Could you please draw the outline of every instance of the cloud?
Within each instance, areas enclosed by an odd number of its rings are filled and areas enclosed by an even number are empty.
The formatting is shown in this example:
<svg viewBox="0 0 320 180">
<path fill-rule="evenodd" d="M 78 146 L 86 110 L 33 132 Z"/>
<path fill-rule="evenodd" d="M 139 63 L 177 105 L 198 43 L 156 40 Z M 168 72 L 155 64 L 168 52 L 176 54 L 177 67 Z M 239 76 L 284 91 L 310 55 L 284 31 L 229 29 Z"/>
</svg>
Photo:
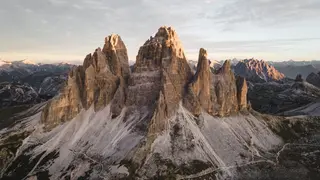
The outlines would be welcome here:
<svg viewBox="0 0 320 180">
<path fill-rule="evenodd" d="M 305 46 L 310 49 L 312 48 L 305 45 L 307 44 L 320 43 L 320 38 L 297 38 L 295 39 L 283 39 L 261 40 L 257 40 L 235 41 L 196 41 L 198 40 L 191 41 L 192 44 L 197 46 L 200 47 L 204 47 L 212 51 L 217 52 L 225 52 L 225 53 L 238 51 L 245 52 L 281 52 L 285 51 L 299 48 L 301 46 Z M 195 52 L 197 50 L 193 49 L 188 50 L 191 52 Z"/>
<path fill-rule="evenodd" d="M 43 24 L 48 24 L 48 21 L 44 19 L 42 19 L 41 22 Z"/>
<path fill-rule="evenodd" d="M 217 12 L 211 13 L 205 13 L 203 17 L 210 19 L 215 23 L 224 24 L 230 26 L 247 22 L 256 24 L 261 26 L 280 25 L 287 24 L 301 20 L 319 19 L 320 13 L 320 1 L 318 0 L 257 0 L 228 0 Z"/>
<path fill-rule="evenodd" d="M 198 53 L 198 48 L 204 47 L 218 53 L 234 54 L 235 51 L 251 52 L 268 51 L 281 52 L 308 41 L 319 42 L 311 38 L 316 38 L 320 29 L 318 22 L 320 15 L 320 0 L 314 0 L 196 0 L 136 0 L 132 1 L 124 0 L 22 0 L 0 1 L 0 7 L 6 7 L 6 11 L 1 13 L 0 20 L 2 27 L 0 51 L 7 51 L 19 49 L 19 51 L 38 52 L 39 56 L 46 53 L 53 54 L 49 51 L 53 50 L 59 54 L 73 53 L 80 56 L 84 56 L 98 46 L 102 46 L 104 42 L 104 37 L 112 33 L 120 34 L 127 46 L 130 58 L 134 59 L 140 47 L 150 35 L 154 34 L 160 26 L 165 25 L 174 27 L 178 33 L 187 52 L 191 56 Z M 310 20 L 303 27 L 299 23 Z M 26 14 L 27 9 L 34 12 Z"/>
<path fill-rule="evenodd" d="M 30 9 L 26 8 L 25 11 L 27 13 L 33 13 L 34 11 Z"/>
<path fill-rule="evenodd" d="M 73 4 L 72 7 L 74 7 L 76 9 L 80 10 L 84 9 L 81 5 L 75 4 Z"/>
<path fill-rule="evenodd" d="M 54 5 L 64 5 L 68 3 L 66 0 L 48 0 L 48 2 Z M 45 1 L 46 0 L 44 0 L 44 1 Z"/>
</svg>

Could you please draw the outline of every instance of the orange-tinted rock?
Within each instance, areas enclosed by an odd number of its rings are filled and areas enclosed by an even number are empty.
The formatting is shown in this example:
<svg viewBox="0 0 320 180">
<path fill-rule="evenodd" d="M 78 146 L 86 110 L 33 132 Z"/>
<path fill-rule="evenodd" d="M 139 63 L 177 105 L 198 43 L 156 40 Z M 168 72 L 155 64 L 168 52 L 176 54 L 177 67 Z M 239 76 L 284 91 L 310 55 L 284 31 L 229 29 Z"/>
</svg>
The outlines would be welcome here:
<svg viewBox="0 0 320 180">
<path fill-rule="evenodd" d="M 247 96 L 248 88 L 247 84 L 246 79 L 240 76 L 237 76 L 236 79 L 237 91 L 238 105 L 240 110 L 246 109 L 248 107 Z"/>
<path fill-rule="evenodd" d="M 188 92 L 184 100 L 184 106 L 195 115 L 200 115 L 201 111 L 203 110 L 212 115 L 225 116 L 238 112 L 239 108 L 244 109 L 247 107 L 246 98 L 247 87 L 244 79 L 238 83 L 236 81 L 234 75 L 231 70 L 231 66 L 230 61 L 226 61 L 222 67 L 216 73 L 212 73 L 210 70 L 209 62 L 207 58 L 207 53 L 204 49 L 200 49 L 198 62 L 197 69 L 196 73 L 192 81 L 189 85 Z"/>
<path fill-rule="evenodd" d="M 213 111 L 212 115 L 226 116 L 236 112 L 238 112 L 237 90 L 236 84 L 235 77 L 232 71 L 231 70 L 231 65 L 230 61 L 225 61 L 224 65 L 220 68 L 216 74 L 213 74 L 212 83 L 213 88 L 214 90 L 210 93 L 215 94 L 216 100 L 216 102 L 213 102 L 213 107 L 214 111 Z"/>
<path fill-rule="evenodd" d="M 53 99 L 47 104 L 42 113 L 41 117 L 41 121 L 45 124 L 47 129 L 53 128 L 62 122 L 68 121 L 74 117 L 83 109 L 81 96 L 83 87 L 83 66 L 78 67 L 73 69 L 69 74 L 67 84 L 59 95 Z"/>
<path fill-rule="evenodd" d="M 245 79 L 241 78 L 236 80 L 234 75 L 231 70 L 231 64 L 227 60 L 222 67 L 215 73 L 211 72 L 206 50 L 200 49 L 196 74 L 193 74 L 188 64 L 180 41 L 175 31 L 169 27 L 161 27 L 155 35 L 145 42 L 138 52 L 136 63 L 131 74 L 129 70 L 127 51 L 125 46 L 121 39 L 118 35 L 112 35 L 106 38 L 105 44 L 103 49 L 97 48 L 94 53 L 86 56 L 83 65 L 73 70 L 70 74 L 67 86 L 62 90 L 61 95 L 52 100 L 43 111 L 42 120 L 45 124 L 47 128 L 52 128 L 61 122 L 70 120 L 76 116 L 82 109 L 88 109 L 92 106 L 97 111 L 109 104 L 111 108 L 112 117 L 119 115 L 126 106 L 125 116 L 134 113 L 140 114 L 144 120 L 141 125 L 148 129 L 148 134 L 155 134 L 163 131 L 167 126 L 170 117 L 175 115 L 181 102 L 187 109 L 195 115 L 200 115 L 203 110 L 212 115 L 226 116 L 236 112 L 247 107 L 246 96 L 247 88 Z"/>
<path fill-rule="evenodd" d="M 208 113 L 212 113 L 213 109 L 212 108 L 212 101 L 215 97 L 211 97 L 211 92 L 212 88 L 211 84 L 212 80 L 212 74 L 210 70 L 209 62 L 207 58 L 207 52 L 202 47 L 199 52 L 199 56 L 196 74 L 195 74 L 193 79 L 191 83 L 189 84 L 188 93 L 184 100 L 184 105 L 192 112 L 196 115 L 199 115 L 201 112 L 201 108 L 205 109 Z"/>
<path fill-rule="evenodd" d="M 281 80 L 285 78 L 285 75 L 281 73 L 277 70 L 271 65 L 262 60 L 248 59 L 241 61 L 234 67 L 235 74 L 241 76 L 245 78 L 249 81 L 256 82 L 262 82 L 277 81 Z"/>
<path fill-rule="evenodd" d="M 119 35 L 112 35 L 106 38 L 106 43 L 102 51 L 99 47 L 93 54 L 87 55 L 82 66 L 80 66 L 70 72 L 67 85 L 64 88 L 59 96 L 50 101 L 44 109 L 41 120 L 45 124 L 47 128 L 51 128 L 62 122 L 70 120 L 76 116 L 82 109 L 87 109 L 93 106 L 97 110 L 101 109 L 114 100 L 114 103 L 111 111 L 118 115 L 124 105 L 126 96 L 126 82 L 129 75 L 129 67 L 126 47 L 121 39 Z"/>
<path fill-rule="evenodd" d="M 128 78 L 128 77 L 130 73 L 128 60 L 128 56 L 126 47 L 124 43 L 119 35 L 117 35 L 113 34 L 105 38 L 105 44 L 103 50 L 102 50 L 107 58 L 109 66 L 111 70 L 114 75 L 124 77 L 125 79 Z"/>
<path fill-rule="evenodd" d="M 156 127 L 150 129 L 153 133 L 160 132 L 165 127 L 164 125 L 167 118 L 173 115 L 177 108 L 185 93 L 185 89 L 192 76 L 192 73 L 185 57 L 181 43 L 175 31 L 170 27 L 161 27 L 155 35 L 154 37 L 150 37 L 139 50 L 132 75 L 129 80 L 128 95 L 127 106 L 148 107 L 152 113 L 154 112 L 150 127 Z"/>
</svg>

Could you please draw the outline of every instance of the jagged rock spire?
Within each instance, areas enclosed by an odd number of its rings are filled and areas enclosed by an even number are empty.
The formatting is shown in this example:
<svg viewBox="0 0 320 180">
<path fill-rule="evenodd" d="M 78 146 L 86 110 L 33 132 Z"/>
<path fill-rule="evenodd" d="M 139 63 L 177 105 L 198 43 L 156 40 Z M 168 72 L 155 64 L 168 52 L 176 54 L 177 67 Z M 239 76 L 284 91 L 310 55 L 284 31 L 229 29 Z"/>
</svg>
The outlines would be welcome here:
<svg viewBox="0 0 320 180">
<path fill-rule="evenodd" d="M 195 77 L 196 75 L 196 77 L 201 76 L 205 76 L 209 74 L 210 73 L 210 69 L 209 60 L 207 58 L 207 51 L 205 49 L 201 48 L 199 51 L 199 55 L 197 69 Z"/>
<path fill-rule="evenodd" d="M 246 99 L 247 88 L 245 79 L 239 79 L 239 82 L 237 82 L 231 70 L 231 65 L 230 61 L 226 61 L 222 67 L 215 74 L 211 72 L 209 64 L 207 57 L 207 53 L 204 49 L 200 49 L 197 70 L 192 82 L 190 83 L 186 97 L 184 99 L 184 104 L 190 112 L 191 111 L 195 115 L 200 115 L 203 110 L 212 115 L 226 116 L 239 111 L 241 109 L 246 109 L 247 106 Z"/>
<path fill-rule="evenodd" d="M 116 34 L 113 34 L 105 38 L 105 44 L 103 50 L 102 50 L 105 54 L 108 59 L 109 65 L 111 69 L 112 72 L 117 76 L 121 76 L 125 78 L 129 77 L 129 71 L 130 73 L 129 67 L 127 51 L 126 47 L 120 36 Z"/>
<path fill-rule="evenodd" d="M 155 107 L 152 111 L 157 112 L 153 116 L 150 127 L 157 127 L 150 131 L 157 132 L 162 130 L 165 123 L 165 119 L 173 115 L 177 108 L 185 93 L 185 88 L 193 75 L 185 57 L 183 48 L 176 32 L 170 27 L 164 27 L 166 26 L 160 28 L 154 37 L 150 37 L 139 50 L 134 68 L 133 73 L 129 81 L 129 86 L 127 106 L 135 105 L 136 106 L 140 106 Z M 132 97 L 130 96 L 135 94 L 138 94 Z M 153 126 L 152 124 L 157 124 L 157 126 Z"/>
<path fill-rule="evenodd" d="M 161 132 L 165 128 L 169 118 L 175 115 L 179 107 L 181 100 L 186 108 L 195 115 L 200 115 L 203 110 L 212 115 L 226 116 L 246 107 L 246 95 L 247 87 L 244 79 L 239 79 L 237 82 L 231 70 L 231 64 L 227 60 L 219 71 L 215 74 L 211 72 L 206 50 L 201 48 L 199 52 L 199 58 L 196 75 L 192 73 L 185 57 L 181 43 L 176 32 L 170 27 L 159 27 L 158 32 L 144 43 L 139 50 L 132 75 L 129 70 L 127 50 L 119 35 L 112 34 L 106 38 L 103 49 L 97 48 L 93 54 L 87 55 L 84 61 L 83 66 L 79 66 L 70 73 L 67 86 L 62 90 L 61 94 L 50 102 L 45 108 L 42 114 L 42 122 L 45 122 L 48 128 L 56 126 L 60 122 L 67 121 L 73 118 L 83 109 L 88 109 L 92 106 L 97 111 L 110 104 L 112 117 L 118 116 L 126 106 L 126 115 L 138 112 L 145 114 L 146 120 L 151 122 L 147 126 L 150 134 Z"/>
<path fill-rule="evenodd" d="M 207 52 L 205 49 L 201 48 L 199 51 L 199 57 L 198 61 L 197 70 L 192 82 L 189 85 L 189 94 L 184 98 L 185 106 L 187 106 L 194 114 L 199 115 L 201 112 L 201 107 L 205 109 L 207 112 L 211 113 L 212 111 L 212 107 L 211 94 L 210 92 L 211 88 L 212 76 L 209 64 L 209 60 L 207 58 Z"/>
<path fill-rule="evenodd" d="M 84 60 L 83 65 L 72 70 L 69 75 L 67 84 L 62 91 L 60 95 L 49 102 L 42 113 L 42 121 L 46 124 L 47 128 L 51 128 L 62 122 L 70 120 L 76 116 L 82 109 L 87 109 L 93 106 L 97 110 L 101 109 L 114 100 L 115 104 L 113 110 L 118 113 L 119 109 L 123 107 L 125 99 L 125 82 L 129 75 L 129 67 L 127 50 L 119 35 L 111 35 L 107 37 L 103 50 L 101 48 L 97 48 L 93 54 L 88 54 Z"/>
<path fill-rule="evenodd" d="M 243 110 L 247 108 L 248 107 L 248 103 L 247 96 L 248 88 L 246 79 L 240 76 L 237 76 L 236 78 L 237 92 L 237 96 L 238 100 L 239 110 Z"/>
</svg>

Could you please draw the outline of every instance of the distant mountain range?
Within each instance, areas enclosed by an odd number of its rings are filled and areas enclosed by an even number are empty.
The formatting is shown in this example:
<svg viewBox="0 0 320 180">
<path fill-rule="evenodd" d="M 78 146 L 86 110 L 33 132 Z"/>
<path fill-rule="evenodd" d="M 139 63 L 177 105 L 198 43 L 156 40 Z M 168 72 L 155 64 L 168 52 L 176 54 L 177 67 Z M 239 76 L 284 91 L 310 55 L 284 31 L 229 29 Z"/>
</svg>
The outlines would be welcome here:
<svg viewBox="0 0 320 180">
<path fill-rule="evenodd" d="M 4 61 L 0 61 L 0 95 L 2 98 L 0 102 L 0 108 L 6 106 L 20 105 L 34 103 L 41 101 L 41 99 L 47 100 L 49 98 L 55 96 L 63 85 L 67 78 L 68 73 L 74 65 L 63 63 L 49 64 L 35 63 L 29 60 L 23 60 L 21 61 L 16 61 L 12 62 Z"/>
<path fill-rule="evenodd" d="M 257 60 L 264 62 L 273 67 L 278 71 L 283 74 L 288 78 L 294 79 L 298 75 L 296 74 L 301 74 L 303 78 L 305 78 L 311 73 L 318 73 L 320 70 L 320 60 L 304 61 L 293 61 L 293 60 L 277 62 L 278 61 L 271 61 Z M 232 67 L 235 67 L 238 63 L 249 59 L 244 59 L 242 60 L 234 58 L 235 59 L 230 60 Z M 224 60 L 220 61 L 213 61 L 215 65 L 213 66 L 215 67 L 219 67 L 223 64 Z M 192 60 L 188 60 L 190 65 L 191 63 L 192 67 L 196 67 L 197 61 Z"/>
<path fill-rule="evenodd" d="M 292 61 L 274 62 L 269 62 L 269 64 L 273 65 L 275 68 L 290 78 L 295 78 L 297 74 L 301 74 L 303 78 L 306 78 L 311 72 L 316 73 L 320 71 L 320 61 L 315 61 L 317 60 L 311 61 L 294 61 L 290 60 Z"/>
<path fill-rule="evenodd" d="M 304 61 L 298 61 L 290 60 L 288 61 L 268 61 L 268 63 L 274 66 L 278 66 L 276 67 L 283 66 L 304 66 L 311 65 L 320 66 L 320 60 Z"/>
</svg>

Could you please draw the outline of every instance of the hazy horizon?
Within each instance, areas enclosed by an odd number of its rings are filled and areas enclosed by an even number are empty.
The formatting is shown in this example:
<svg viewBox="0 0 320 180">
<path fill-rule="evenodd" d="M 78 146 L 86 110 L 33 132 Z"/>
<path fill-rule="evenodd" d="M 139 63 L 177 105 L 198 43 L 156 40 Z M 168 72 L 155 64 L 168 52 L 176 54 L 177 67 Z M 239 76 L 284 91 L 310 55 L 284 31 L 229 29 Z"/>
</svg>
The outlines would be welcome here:
<svg viewBox="0 0 320 180">
<path fill-rule="evenodd" d="M 0 2 L 0 21 L 2 28 L 0 35 L 0 59 L 10 61 L 28 59 L 38 62 L 82 62 L 86 55 L 93 52 L 97 47 L 102 47 L 106 36 L 112 33 L 116 33 L 120 35 L 127 47 L 130 61 L 134 61 L 140 46 L 163 25 L 172 26 L 177 32 L 184 47 L 187 59 L 197 60 L 198 52 L 201 47 L 207 49 L 209 58 L 214 60 L 254 58 L 270 61 L 287 61 L 291 59 L 299 61 L 303 60 L 308 61 L 320 59 L 319 49 L 320 45 L 320 20 L 320 0 L 284 0 L 280 1 L 272 0 L 179 0 L 171 1 L 165 0 L 160 2 L 155 0 L 120 1 L 94 0 L 11 0 Z"/>
</svg>

